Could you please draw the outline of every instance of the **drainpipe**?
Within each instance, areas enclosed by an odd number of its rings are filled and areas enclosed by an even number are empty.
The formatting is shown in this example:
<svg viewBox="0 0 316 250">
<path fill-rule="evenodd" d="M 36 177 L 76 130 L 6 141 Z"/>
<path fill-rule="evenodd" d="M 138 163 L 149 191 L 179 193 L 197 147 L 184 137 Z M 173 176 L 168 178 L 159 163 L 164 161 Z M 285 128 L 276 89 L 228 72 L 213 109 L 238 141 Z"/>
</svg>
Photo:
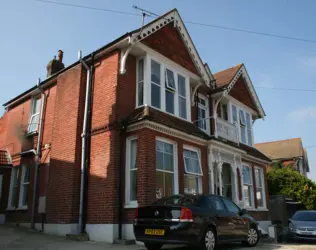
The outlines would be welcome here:
<svg viewBox="0 0 316 250">
<path fill-rule="evenodd" d="M 86 88 L 85 101 L 84 115 L 83 122 L 83 130 L 81 135 L 82 139 L 81 166 L 81 176 L 80 197 L 79 220 L 79 228 L 80 232 L 78 233 L 84 233 L 85 229 L 84 216 L 84 207 L 86 179 L 86 175 L 87 151 L 88 147 L 87 142 L 88 129 L 89 121 L 89 107 L 92 85 L 92 79 L 93 61 L 90 67 L 88 66 L 84 60 L 82 60 L 82 55 L 80 50 L 78 53 L 79 60 L 87 72 Z"/>
<path fill-rule="evenodd" d="M 40 164 L 41 148 L 42 144 L 43 122 L 45 106 L 46 106 L 47 96 L 43 89 L 41 88 L 40 84 L 40 80 L 39 78 L 37 86 L 38 88 L 41 92 L 41 111 L 40 116 L 39 131 L 38 136 L 37 147 L 35 155 L 36 158 L 35 163 L 34 182 L 33 191 L 32 210 L 31 224 L 31 228 L 35 230 L 35 210 L 37 194 L 38 177 L 38 173 Z"/>
</svg>

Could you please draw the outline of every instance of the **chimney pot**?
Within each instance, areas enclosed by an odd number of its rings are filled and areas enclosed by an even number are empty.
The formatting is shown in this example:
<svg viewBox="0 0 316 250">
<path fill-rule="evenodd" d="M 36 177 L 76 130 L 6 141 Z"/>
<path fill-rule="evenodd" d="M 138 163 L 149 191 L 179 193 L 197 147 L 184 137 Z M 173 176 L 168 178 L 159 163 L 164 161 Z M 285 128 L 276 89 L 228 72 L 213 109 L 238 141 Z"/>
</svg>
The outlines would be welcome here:
<svg viewBox="0 0 316 250">
<path fill-rule="evenodd" d="M 65 53 L 61 50 L 58 50 L 58 61 L 62 63 L 63 57 L 63 53 Z"/>
</svg>

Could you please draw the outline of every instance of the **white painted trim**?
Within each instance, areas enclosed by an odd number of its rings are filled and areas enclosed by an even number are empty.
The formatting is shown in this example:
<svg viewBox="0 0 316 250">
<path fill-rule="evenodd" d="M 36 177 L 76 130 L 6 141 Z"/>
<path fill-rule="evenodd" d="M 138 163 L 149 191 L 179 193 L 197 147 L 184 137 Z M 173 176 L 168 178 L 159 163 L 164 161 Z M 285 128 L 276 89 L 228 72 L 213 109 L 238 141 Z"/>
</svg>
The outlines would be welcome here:
<svg viewBox="0 0 316 250">
<path fill-rule="evenodd" d="M 130 148 L 131 146 L 131 141 L 136 140 L 137 140 L 137 156 L 138 158 L 138 137 L 136 136 L 131 136 L 126 139 L 126 158 L 125 178 L 125 207 L 128 206 L 138 207 L 138 202 L 133 200 L 132 202 L 130 199 L 130 172 L 131 154 Z M 137 163 L 137 159 L 136 158 L 136 161 Z M 138 169 L 137 170 L 138 172 Z"/>
<path fill-rule="evenodd" d="M 242 157 L 244 153 L 245 155 L 247 152 L 238 148 L 236 148 L 234 147 L 219 141 L 213 140 L 212 139 L 209 143 L 212 149 L 216 149 L 220 151 L 224 151 L 231 154 L 235 154 L 233 153 L 240 155 L 240 157 Z"/>
<path fill-rule="evenodd" d="M 174 193 L 172 194 L 179 194 L 179 185 L 178 168 L 178 153 L 177 142 L 164 138 L 165 137 L 156 136 L 155 141 L 156 141 L 155 144 L 158 141 L 169 144 L 173 145 L 174 168 L 174 171 L 158 170 L 158 171 L 172 173 L 174 174 Z M 155 170 L 157 171 L 157 169 Z"/>
<path fill-rule="evenodd" d="M 193 135 L 188 134 L 184 132 L 174 129 L 158 123 L 150 121 L 143 121 L 141 122 L 129 125 L 126 132 L 130 132 L 145 128 L 148 128 L 164 134 L 165 134 L 184 140 L 200 145 L 204 146 L 207 145 L 207 140 L 201 138 Z"/>
</svg>

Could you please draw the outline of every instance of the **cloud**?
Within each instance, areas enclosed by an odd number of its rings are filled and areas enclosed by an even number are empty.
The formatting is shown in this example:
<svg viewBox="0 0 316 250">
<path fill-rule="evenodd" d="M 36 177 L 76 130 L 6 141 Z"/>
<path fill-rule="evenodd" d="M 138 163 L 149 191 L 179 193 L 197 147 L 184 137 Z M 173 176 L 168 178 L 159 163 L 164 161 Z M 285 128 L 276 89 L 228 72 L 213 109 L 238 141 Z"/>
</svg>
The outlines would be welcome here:
<svg viewBox="0 0 316 250">
<path fill-rule="evenodd" d="M 274 83 L 273 82 L 272 77 L 270 75 L 261 73 L 262 74 L 258 74 L 257 84 L 255 84 L 256 87 L 260 87 L 267 88 L 275 87 Z"/>
<path fill-rule="evenodd" d="M 303 121 L 316 119 L 316 106 L 310 106 L 312 107 L 308 107 L 295 110 L 288 114 L 290 115 L 288 115 L 292 120 L 299 121 Z"/>
<path fill-rule="evenodd" d="M 300 64 L 304 66 L 310 67 L 311 68 L 315 68 L 316 70 L 316 56 L 303 56 L 305 57 L 301 57 L 297 59 Z"/>
</svg>

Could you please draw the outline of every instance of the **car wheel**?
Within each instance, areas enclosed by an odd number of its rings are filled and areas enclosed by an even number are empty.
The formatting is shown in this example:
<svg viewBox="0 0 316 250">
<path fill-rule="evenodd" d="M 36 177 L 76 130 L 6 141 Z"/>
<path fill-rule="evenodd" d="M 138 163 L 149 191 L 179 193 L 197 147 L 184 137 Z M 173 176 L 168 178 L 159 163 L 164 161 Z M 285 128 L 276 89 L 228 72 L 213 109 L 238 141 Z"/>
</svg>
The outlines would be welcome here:
<svg viewBox="0 0 316 250">
<path fill-rule="evenodd" d="M 216 238 L 214 230 L 212 228 L 208 228 L 205 234 L 203 239 L 202 237 L 202 249 L 205 250 L 214 250 L 216 245 Z"/>
<path fill-rule="evenodd" d="M 148 243 L 144 243 L 145 247 L 149 250 L 160 250 L 162 248 L 162 244 Z"/>
<path fill-rule="evenodd" d="M 257 230 L 254 228 L 250 228 L 247 235 L 247 239 L 245 243 L 250 247 L 252 247 L 256 246 L 259 240 L 259 237 L 258 230 Z"/>
</svg>

